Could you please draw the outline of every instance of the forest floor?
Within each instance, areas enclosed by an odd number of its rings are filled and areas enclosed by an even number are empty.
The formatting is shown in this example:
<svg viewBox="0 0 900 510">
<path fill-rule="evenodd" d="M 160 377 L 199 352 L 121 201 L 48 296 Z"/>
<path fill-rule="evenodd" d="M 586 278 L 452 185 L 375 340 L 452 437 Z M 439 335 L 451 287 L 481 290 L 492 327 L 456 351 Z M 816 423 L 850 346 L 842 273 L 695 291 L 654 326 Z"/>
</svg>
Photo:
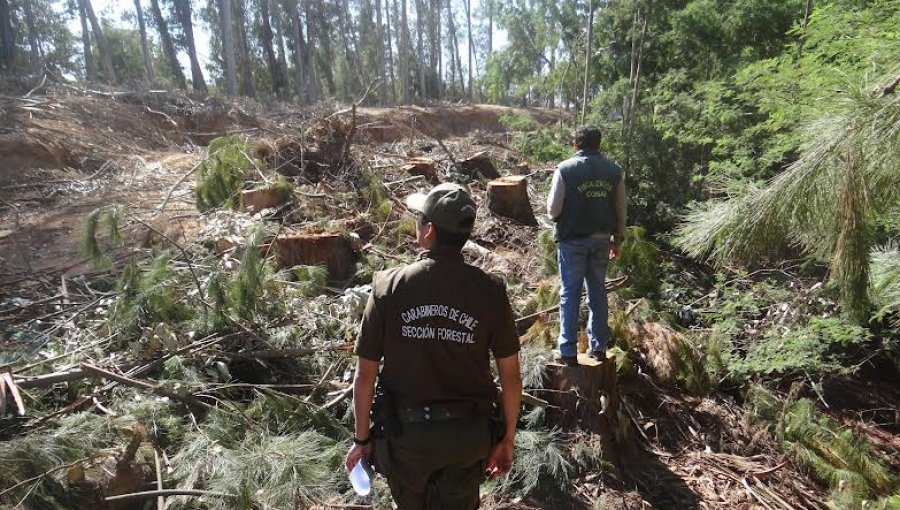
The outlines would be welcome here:
<svg viewBox="0 0 900 510">
<path fill-rule="evenodd" d="M 72 93 L 59 89 L 30 97 L 0 97 L 0 114 L 11 120 L 0 125 L 0 346 L 21 356 L 3 360 L 14 380 L 22 386 L 24 415 L 0 417 L 2 441 L 52 432 L 53 420 L 79 409 L 99 415 L 120 416 L 116 401 L 93 386 L 40 385 L 34 377 L 75 370 L 89 362 L 113 370 L 135 361 L 132 342 L 109 343 L 85 330 L 98 327 L 115 292 L 109 283 L 135 255 L 169 244 L 190 248 L 201 243 L 210 226 L 222 218 L 197 212 L 194 171 L 207 157 L 206 145 L 216 137 L 232 134 L 250 138 L 263 155 L 281 151 L 293 140 L 313 144 L 304 137 L 325 121 L 352 125 L 350 156 L 383 180 L 393 210 L 385 220 L 371 220 L 371 211 L 343 194 L 359 189 L 357 176 L 338 172 L 315 179 L 302 175 L 291 176 L 306 209 L 279 215 L 281 226 L 339 221 L 361 238 L 368 257 L 380 259 L 381 267 L 411 260 L 413 252 L 410 235 L 402 236 L 403 195 L 429 185 L 402 169 L 413 158 L 430 158 L 441 177 L 453 173 L 457 162 L 484 151 L 502 175 L 528 175 L 532 208 L 540 218 L 542 199 L 553 164 L 535 164 L 514 149 L 499 115 L 506 112 L 529 117 L 540 125 L 569 124 L 565 113 L 542 109 L 514 109 L 488 105 L 350 109 L 270 107 L 251 102 L 227 103 L 166 93 Z M 492 508 L 690 508 L 765 509 L 825 508 L 829 491 L 791 463 L 769 430 L 752 419 L 741 398 L 717 391 L 701 397 L 668 388 L 639 367 L 635 378 L 623 385 L 626 425 L 637 447 L 615 467 L 577 463 L 571 450 L 567 479 L 572 483 L 564 503 L 539 493 L 514 495 L 501 491 L 485 496 L 485 505 Z M 507 220 L 484 210 L 466 257 L 515 281 L 514 307 L 519 316 L 542 309 L 532 295 L 548 285 L 537 235 L 540 227 Z M 853 380 L 828 393 L 845 399 L 835 417 L 845 426 L 865 434 L 896 473 L 900 466 L 900 441 L 896 424 L 900 395 L 896 382 Z M 346 390 L 349 358 L 345 350 L 306 377 L 256 376 L 253 371 L 232 366 L 229 383 L 314 383 L 306 401 L 347 424 Z M 113 266 L 99 269 L 80 252 L 79 243 L 87 218 L 95 209 L 113 204 L 125 205 L 132 220 L 125 224 L 125 242 L 108 250 Z M 82 483 L 70 470 L 76 465 L 103 464 L 97 458 L 79 462 L 63 459 L 61 472 L 36 471 L 30 485 L 52 479 L 63 487 Z M 156 486 L 152 465 L 139 483 L 123 484 L 119 471 L 96 483 L 110 495 Z M 333 496 L 313 498 L 320 508 L 384 508 L 383 503 Z M 480 206 L 486 201 L 484 180 L 471 176 L 470 185 Z M 142 350 L 136 362 L 148 367 L 164 349 Z M 23 481 L 21 473 L 0 481 L 0 503 L 5 490 Z M 352 286 L 330 283 L 333 303 Z M 123 439 L 113 456 L 121 461 L 131 445 Z M 561 430 L 569 438 L 589 436 L 591 431 Z M 44 508 L 26 494 L 22 498 L 24 508 Z M 620 311 L 639 304 L 618 299 L 613 305 Z M 324 382 L 343 393 L 317 394 Z M 239 221 L 263 222 L 259 215 L 247 215 Z M 207 368 L 217 366 L 211 357 L 197 362 Z M 153 370 L 139 373 L 156 386 Z M 869 408 L 888 421 L 873 423 Z M 248 398 L 244 393 L 227 397 L 237 401 Z M 85 394 L 92 398 L 73 406 Z M 637 345 L 654 345 L 649 338 Z"/>
</svg>

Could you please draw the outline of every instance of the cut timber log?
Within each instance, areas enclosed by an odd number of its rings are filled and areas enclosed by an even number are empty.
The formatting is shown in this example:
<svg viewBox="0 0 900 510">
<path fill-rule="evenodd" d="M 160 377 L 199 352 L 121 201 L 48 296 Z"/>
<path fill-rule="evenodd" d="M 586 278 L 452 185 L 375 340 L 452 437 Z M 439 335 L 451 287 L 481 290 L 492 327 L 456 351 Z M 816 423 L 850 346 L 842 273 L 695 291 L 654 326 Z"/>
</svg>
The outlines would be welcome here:
<svg viewBox="0 0 900 510">
<path fill-rule="evenodd" d="M 330 279 L 343 280 L 352 276 L 355 270 L 356 254 L 353 248 L 353 243 L 349 237 L 343 234 L 327 233 L 291 233 L 280 235 L 274 239 L 274 249 L 280 268 L 288 268 L 300 265 L 315 265 L 326 266 Z"/>
<path fill-rule="evenodd" d="M 400 168 L 411 176 L 422 176 L 432 184 L 436 184 L 440 183 L 440 179 L 438 175 L 434 159 L 418 157 L 409 160 L 407 164 L 404 165 Z"/>
<path fill-rule="evenodd" d="M 288 191 L 282 187 L 275 185 L 271 185 L 260 188 L 242 191 L 240 195 L 240 209 L 247 212 L 254 213 L 267 209 L 277 208 L 286 203 L 290 199 L 290 195 Z"/>
<path fill-rule="evenodd" d="M 547 402 L 558 409 L 551 408 L 547 411 L 554 414 L 553 421 L 565 427 L 593 431 L 601 436 L 604 458 L 617 463 L 621 445 L 628 440 L 628 422 L 623 416 L 621 395 L 619 390 L 615 359 L 611 357 L 604 362 L 599 362 L 585 355 L 578 355 L 579 367 L 570 367 L 555 363 L 548 364 L 545 384 L 548 389 Z"/>
<path fill-rule="evenodd" d="M 497 179 L 501 177 L 499 172 L 494 165 L 487 153 L 483 151 L 459 162 L 459 166 L 462 172 L 471 177 L 476 177 L 480 175 L 488 179 Z"/>
<path fill-rule="evenodd" d="M 490 181 L 487 185 L 487 192 L 488 208 L 495 214 L 513 219 L 528 225 L 537 225 L 529 199 L 527 187 L 527 179 L 522 176 L 508 176 Z"/>
</svg>

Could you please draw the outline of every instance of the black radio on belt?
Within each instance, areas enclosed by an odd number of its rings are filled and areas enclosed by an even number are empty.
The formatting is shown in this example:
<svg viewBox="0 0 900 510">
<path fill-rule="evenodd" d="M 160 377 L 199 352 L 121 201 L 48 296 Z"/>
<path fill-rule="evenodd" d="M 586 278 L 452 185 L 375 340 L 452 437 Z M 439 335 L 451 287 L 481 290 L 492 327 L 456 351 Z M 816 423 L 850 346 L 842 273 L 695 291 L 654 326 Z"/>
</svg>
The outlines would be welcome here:
<svg viewBox="0 0 900 510">
<path fill-rule="evenodd" d="M 401 423 L 398 417 L 397 411 L 397 407 L 394 393 L 385 387 L 381 378 L 379 378 L 375 392 L 374 401 L 371 413 L 372 426 L 371 431 L 373 437 L 380 438 L 391 438 L 399 436 L 401 429 Z"/>
</svg>

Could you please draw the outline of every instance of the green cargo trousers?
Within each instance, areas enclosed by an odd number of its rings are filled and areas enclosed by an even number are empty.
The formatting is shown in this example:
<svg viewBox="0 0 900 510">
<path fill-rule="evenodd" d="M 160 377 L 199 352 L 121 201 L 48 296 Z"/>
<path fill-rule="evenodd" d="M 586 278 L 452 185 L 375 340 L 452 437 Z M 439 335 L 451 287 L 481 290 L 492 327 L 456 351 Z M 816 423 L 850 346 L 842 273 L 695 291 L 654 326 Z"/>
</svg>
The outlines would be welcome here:
<svg viewBox="0 0 900 510">
<path fill-rule="evenodd" d="M 479 507 L 479 487 L 484 478 L 486 462 L 492 443 L 487 417 L 471 417 L 436 422 L 414 423 L 403 423 L 401 435 L 388 439 L 376 439 L 374 446 L 375 466 L 387 479 L 394 500 L 400 510 L 473 510 Z"/>
</svg>

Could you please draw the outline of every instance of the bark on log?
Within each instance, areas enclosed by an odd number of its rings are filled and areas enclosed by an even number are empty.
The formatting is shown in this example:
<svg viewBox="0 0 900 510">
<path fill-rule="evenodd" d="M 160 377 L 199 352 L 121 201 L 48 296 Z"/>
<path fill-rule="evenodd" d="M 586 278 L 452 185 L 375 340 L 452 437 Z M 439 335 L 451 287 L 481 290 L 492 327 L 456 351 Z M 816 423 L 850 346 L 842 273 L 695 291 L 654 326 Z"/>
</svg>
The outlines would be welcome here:
<svg viewBox="0 0 900 510">
<path fill-rule="evenodd" d="M 553 420 L 564 427 L 587 430 L 600 434 L 602 442 L 604 458 L 617 464 L 623 445 L 627 442 L 629 429 L 628 422 L 623 416 L 621 395 L 619 390 L 615 359 L 611 357 L 604 362 L 599 362 L 585 355 L 578 355 L 579 367 L 570 367 L 555 363 L 547 364 L 546 387 L 551 390 L 547 396 L 547 402 L 560 409 L 551 408 L 547 411 L 554 415 Z"/>
<path fill-rule="evenodd" d="M 482 151 L 470 157 L 459 162 L 459 165 L 462 172 L 473 178 L 480 175 L 488 179 L 497 179 L 501 177 L 500 173 L 496 168 L 486 152 Z"/>
<path fill-rule="evenodd" d="M 317 234 L 305 233 L 291 233 L 278 236 L 274 241 L 274 249 L 279 267 L 288 268 L 300 265 L 321 265 L 326 266 L 330 279 L 343 280 L 352 276 L 355 270 L 356 254 L 351 240 L 347 235 L 326 232 Z"/>
<path fill-rule="evenodd" d="M 432 184 L 438 184 L 441 182 L 436 169 L 435 160 L 428 158 L 413 158 L 408 161 L 409 162 L 400 168 L 411 176 L 422 176 Z"/>
<path fill-rule="evenodd" d="M 284 204 L 290 199 L 290 195 L 285 189 L 275 185 L 271 185 L 256 189 L 242 191 L 240 197 L 240 209 L 252 213 L 258 212 L 264 209 L 270 209 L 279 207 Z"/>
<path fill-rule="evenodd" d="M 535 226 L 537 222 L 533 213 L 529 199 L 526 178 L 521 176 L 508 176 L 490 181 L 487 185 L 487 198 L 489 210 L 498 215 L 510 218 L 525 224 Z"/>
</svg>

